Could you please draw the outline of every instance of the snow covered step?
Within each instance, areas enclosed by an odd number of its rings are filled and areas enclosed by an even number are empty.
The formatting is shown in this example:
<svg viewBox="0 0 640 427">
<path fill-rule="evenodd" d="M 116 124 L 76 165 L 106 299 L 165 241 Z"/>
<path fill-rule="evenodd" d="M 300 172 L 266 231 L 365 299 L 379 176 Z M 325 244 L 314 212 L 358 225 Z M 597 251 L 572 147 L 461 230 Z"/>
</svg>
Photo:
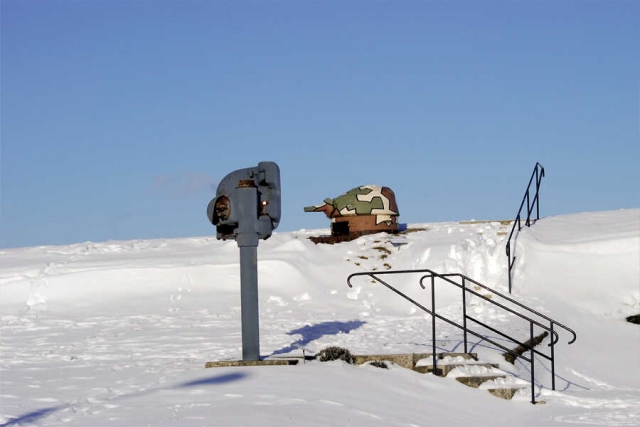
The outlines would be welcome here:
<svg viewBox="0 0 640 427">
<path fill-rule="evenodd" d="M 364 363 L 378 360 L 392 362 L 402 367 L 409 369 L 413 368 L 419 360 L 432 357 L 430 353 L 406 353 L 404 354 L 385 354 L 363 355 L 354 355 L 354 360 L 355 364 L 364 364 Z"/>
<path fill-rule="evenodd" d="M 471 369 L 471 367 L 477 367 L 474 369 L 482 369 L 486 370 L 499 367 L 495 364 L 477 363 L 478 358 L 476 353 L 438 353 L 437 371 L 436 374 L 442 376 L 446 376 L 455 369 L 460 368 Z M 423 373 L 429 373 L 433 372 L 433 362 L 432 358 L 425 358 L 418 361 L 413 369 L 418 372 Z"/>
<path fill-rule="evenodd" d="M 438 357 L 440 360 L 447 361 L 451 359 L 458 360 L 460 360 L 457 358 L 461 358 L 463 360 L 473 360 L 477 361 L 478 357 L 477 353 L 440 353 L 439 352 Z"/>
<path fill-rule="evenodd" d="M 461 376 L 454 378 L 459 382 L 469 387 L 475 388 L 479 388 L 481 384 L 489 381 L 493 381 L 497 379 L 503 378 L 507 377 L 504 375 L 488 375 L 484 376 Z"/>
<path fill-rule="evenodd" d="M 456 369 L 450 372 L 449 376 L 455 378 L 459 377 L 480 376 L 506 376 L 507 374 L 499 368 L 497 364 L 477 363 L 469 363 L 465 364 L 454 364 L 458 367 Z"/>
<path fill-rule="evenodd" d="M 413 369 L 422 364 L 426 365 L 431 363 L 432 359 L 432 353 L 406 353 L 404 354 L 384 354 L 362 355 L 354 355 L 355 364 L 362 364 L 376 360 L 392 362 L 408 369 Z M 477 360 L 477 353 L 439 353 L 435 356 L 444 363 L 453 362 L 465 363 L 469 360 Z"/>
<path fill-rule="evenodd" d="M 494 363 L 479 363 L 477 353 L 436 353 L 437 365 L 436 376 L 448 376 L 469 387 L 485 390 L 498 397 L 509 400 L 518 394 L 527 390 L 527 383 L 499 369 L 499 365 Z M 354 355 L 354 364 L 362 364 L 374 361 L 383 361 L 392 362 L 399 366 L 421 373 L 433 373 L 433 353 L 406 353 L 404 354 L 388 354 Z"/>
<path fill-rule="evenodd" d="M 508 388 L 501 388 L 487 389 L 488 392 L 497 397 L 507 400 L 511 400 L 514 396 L 520 392 L 524 392 L 528 389 L 525 387 L 512 387 Z M 544 403 L 544 401 L 538 401 L 535 403 Z"/>
<path fill-rule="evenodd" d="M 506 400 L 510 400 L 519 393 L 526 394 L 526 390 L 530 390 L 528 383 L 505 372 L 499 369 L 494 364 L 475 364 L 460 366 L 451 372 L 448 376 L 455 378 L 457 381 L 469 387 L 486 390 L 495 396 Z"/>
<path fill-rule="evenodd" d="M 497 364 L 488 363 L 458 364 L 449 364 L 443 363 L 443 364 L 437 364 L 436 375 L 442 376 L 446 376 L 455 369 L 473 366 L 473 367 L 490 368 L 498 368 Z M 433 365 L 419 365 L 414 367 L 413 370 L 417 372 L 424 373 L 429 373 L 433 372 Z"/>
</svg>

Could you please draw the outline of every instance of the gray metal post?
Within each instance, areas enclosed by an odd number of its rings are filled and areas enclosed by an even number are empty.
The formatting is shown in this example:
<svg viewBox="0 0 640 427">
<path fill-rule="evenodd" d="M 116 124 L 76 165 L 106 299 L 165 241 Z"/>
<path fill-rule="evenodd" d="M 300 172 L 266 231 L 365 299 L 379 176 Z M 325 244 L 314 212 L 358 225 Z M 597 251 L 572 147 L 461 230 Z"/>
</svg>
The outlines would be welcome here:
<svg viewBox="0 0 640 427">
<path fill-rule="evenodd" d="M 242 356 L 243 360 L 260 360 L 259 333 L 259 322 L 257 266 L 257 246 L 243 246 L 239 248 L 240 252 L 241 303 L 242 343 Z"/>
<path fill-rule="evenodd" d="M 216 191 L 216 197 L 212 199 L 207 207 L 207 216 L 210 222 L 216 226 L 217 238 L 223 240 L 232 239 L 236 240 L 240 253 L 241 307 L 242 347 L 243 360 L 248 361 L 260 360 L 259 336 L 259 315 L 257 254 L 258 240 L 269 238 L 280 222 L 281 210 L 280 169 L 275 162 L 259 162 L 258 167 L 239 169 L 229 174 L 220 182 Z"/>
<path fill-rule="evenodd" d="M 255 228 L 255 217 L 258 210 L 258 204 L 257 189 L 251 185 L 239 187 L 236 191 L 240 213 L 240 224 L 236 240 L 240 251 L 241 304 L 243 360 L 260 360 L 259 337 L 258 285 L 257 270 L 257 248 L 259 241 L 257 232 Z"/>
</svg>

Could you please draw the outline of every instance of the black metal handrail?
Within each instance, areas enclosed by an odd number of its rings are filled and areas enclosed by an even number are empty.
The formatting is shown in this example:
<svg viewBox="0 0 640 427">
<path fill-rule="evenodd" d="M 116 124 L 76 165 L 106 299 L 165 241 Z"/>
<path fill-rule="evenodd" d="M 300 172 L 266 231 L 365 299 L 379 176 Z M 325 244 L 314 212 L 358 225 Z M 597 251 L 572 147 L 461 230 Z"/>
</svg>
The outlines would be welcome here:
<svg viewBox="0 0 640 427">
<path fill-rule="evenodd" d="M 469 334 L 488 342 L 512 355 L 529 363 L 531 367 L 531 402 L 535 404 L 535 392 L 534 388 L 535 374 L 535 354 L 551 362 L 552 390 L 555 390 L 555 346 L 559 340 L 558 334 L 555 330 L 554 326 L 564 329 L 570 333 L 573 337 L 567 344 L 572 344 L 576 339 L 575 331 L 533 309 L 462 274 L 440 274 L 428 269 L 420 269 L 418 270 L 403 270 L 380 272 L 362 272 L 351 274 L 347 279 L 348 286 L 352 288 L 351 279 L 357 276 L 368 276 L 410 302 L 425 312 L 431 315 L 433 336 L 432 343 L 433 372 L 437 373 L 436 340 L 436 318 L 441 320 L 463 331 L 464 352 L 468 353 L 468 338 Z M 473 317 L 467 313 L 467 293 L 476 296 L 496 306 L 529 322 L 529 332 L 530 338 L 527 344 Z M 384 275 L 405 274 L 423 273 L 418 283 L 425 290 L 424 279 L 431 279 L 431 309 L 427 308 L 377 276 Z M 441 279 L 445 282 L 454 285 L 462 290 L 462 325 L 436 312 L 435 278 Z M 481 326 L 518 345 L 529 350 L 529 357 L 517 353 L 487 336 L 470 329 L 468 322 Z M 550 334 L 549 355 L 535 349 L 534 338 L 534 326 L 544 330 Z M 532 318 L 492 299 L 494 296 L 501 298 L 535 316 L 538 320 Z M 468 287 L 466 283 L 470 283 L 492 293 L 491 298 L 483 295 Z M 455 277 L 461 279 L 461 284 L 451 279 Z M 549 321 L 549 326 L 544 325 L 541 321 Z"/>
<path fill-rule="evenodd" d="M 512 290 L 512 270 L 516 257 L 512 256 L 511 247 L 511 240 L 514 234 L 517 224 L 518 232 L 522 229 L 521 218 L 522 210 L 526 200 L 527 206 L 527 214 L 525 224 L 528 228 L 531 224 L 531 216 L 534 206 L 536 209 L 536 220 L 540 219 L 539 210 L 539 190 L 542 179 L 545 175 L 544 167 L 538 161 L 536 163 L 524 196 L 513 224 L 506 246 L 506 254 L 508 258 L 508 270 L 509 294 Z M 532 200 L 530 197 L 531 185 L 533 182 L 535 176 L 535 193 Z"/>
</svg>

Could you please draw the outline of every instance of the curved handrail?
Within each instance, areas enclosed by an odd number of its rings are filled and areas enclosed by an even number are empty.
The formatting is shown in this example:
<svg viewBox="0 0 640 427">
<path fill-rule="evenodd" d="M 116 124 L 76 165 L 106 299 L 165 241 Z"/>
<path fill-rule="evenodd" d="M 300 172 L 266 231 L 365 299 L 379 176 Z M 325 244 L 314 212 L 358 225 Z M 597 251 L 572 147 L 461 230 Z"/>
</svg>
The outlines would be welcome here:
<svg viewBox="0 0 640 427">
<path fill-rule="evenodd" d="M 365 275 L 370 277 L 382 284 L 397 294 L 401 296 L 407 300 L 411 302 L 419 308 L 431 315 L 436 316 L 442 320 L 447 321 L 449 320 L 437 314 L 432 312 L 419 303 L 382 280 L 375 277 L 375 274 L 394 273 L 392 272 L 373 272 L 373 274 L 368 272 L 361 272 L 359 273 L 354 273 L 348 276 L 347 281 L 348 286 L 351 288 L 354 286 L 351 283 L 351 278 L 357 276 L 363 276 Z M 422 271 L 405 270 L 395 271 L 398 273 L 405 273 L 409 272 L 413 273 Z"/>
<path fill-rule="evenodd" d="M 553 346 L 559 342 L 559 337 L 556 331 L 551 328 L 525 316 L 522 314 L 515 311 L 480 294 L 471 289 L 469 289 L 447 278 L 448 275 L 443 275 L 433 272 L 431 274 L 423 276 L 420 280 L 420 285 L 423 289 L 427 289 L 422 282 L 425 278 L 438 277 L 460 288 L 493 304 L 515 315 L 532 323 L 541 328 L 546 330 L 552 334 L 552 338 L 548 346 Z M 515 301 L 509 300 L 524 308 L 528 309 L 527 307 Z M 464 277 L 459 274 L 454 274 L 457 276 Z M 501 294 L 496 292 L 497 296 Z M 533 312 L 535 310 L 529 310 Z M 472 279 L 466 278 L 468 280 Z"/>
<path fill-rule="evenodd" d="M 456 276 L 464 279 L 518 306 L 568 331 L 574 337 L 566 344 L 571 344 L 576 341 L 577 337 L 576 332 L 572 329 L 561 323 L 513 299 L 468 277 L 459 273 L 441 274 L 431 271 L 430 273 L 447 281 L 452 284 L 496 305 L 524 318 L 526 317 L 496 302 L 491 300 L 480 294 L 457 283 L 447 279 L 450 276 Z M 422 282 L 424 278 L 431 277 L 427 275 L 422 277 L 420 280 L 420 285 L 424 290 L 425 288 Z M 553 343 L 553 344 L 557 343 L 557 340 Z"/>
<path fill-rule="evenodd" d="M 460 326 L 448 319 L 428 309 L 410 297 L 406 295 L 384 281 L 376 277 L 376 274 L 395 273 L 408 273 L 423 272 L 423 270 L 399 270 L 401 271 L 389 272 L 366 272 L 354 273 L 347 277 L 347 285 L 351 288 L 354 286 L 350 283 L 352 277 L 357 276 L 368 276 L 375 280 L 402 297 L 412 303 L 419 308 L 432 316 L 437 318 L 450 324 L 457 327 L 461 327 Z"/>
<path fill-rule="evenodd" d="M 484 289 L 489 291 L 526 310 L 568 331 L 572 335 L 572 339 L 566 344 L 571 344 L 575 342 L 577 338 L 577 334 L 574 330 L 559 322 L 501 293 L 466 276 L 459 273 L 440 274 L 430 269 L 417 269 L 415 270 L 401 270 L 374 272 L 359 272 L 350 274 L 347 279 L 347 283 L 350 288 L 354 286 L 350 283 L 352 278 L 358 276 L 369 276 L 377 280 L 374 275 L 385 275 L 409 273 L 428 273 L 447 281 L 462 289 L 461 285 L 445 278 L 453 275 L 462 278 Z M 477 293 L 471 289 L 464 287 L 466 291 L 478 296 L 496 305 L 501 305 Z M 424 290 L 425 288 L 422 282 L 424 278 L 430 276 L 423 276 L 420 280 L 420 285 Z M 421 305 L 410 298 L 405 296 L 409 300 L 419 306 Z M 392 287 L 379 279 L 378 281 L 389 287 Z M 394 287 L 393 290 L 399 293 Z M 425 307 L 425 311 L 430 312 Z M 557 333 L 554 332 L 557 338 Z M 548 328 L 541 326 L 546 329 Z M 554 344 L 558 341 L 556 340 Z"/>
<path fill-rule="evenodd" d="M 534 382 L 535 354 L 543 357 L 551 362 L 552 382 L 552 389 L 555 390 L 555 358 L 554 347 L 559 341 L 559 335 L 554 329 L 554 325 L 563 328 L 571 334 L 572 338 L 567 344 L 571 344 L 576 341 L 577 336 L 574 330 L 523 304 L 460 273 L 441 274 L 429 269 L 418 269 L 375 272 L 377 271 L 352 273 L 347 277 L 347 285 L 352 288 L 351 278 L 358 276 L 367 276 L 382 284 L 386 287 L 432 316 L 433 344 L 432 356 L 434 374 L 437 366 L 436 353 L 436 318 L 463 330 L 464 334 L 464 348 L 467 353 L 467 334 L 471 334 L 504 350 L 513 355 L 530 363 L 531 369 L 531 401 L 535 404 Z M 479 320 L 467 314 L 466 305 L 466 293 L 477 296 L 488 302 L 529 322 L 530 340 L 523 344 L 518 340 Z M 461 325 L 437 313 L 435 306 L 435 278 L 439 278 L 462 289 L 463 321 Z M 377 276 L 399 274 L 405 273 L 424 273 L 418 282 L 422 289 L 426 289 L 423 280 L 431 278 L 431 310 L 430 310 L 392 286 Z M 531 353 L 530 358 L 511 350 L 487 336 L 471 330 L 467 325 L 467 320 L 485 328 L 523 347 L 528 348 Z M 517 306 L 542 319 L 549 321 L 549 327 L 526 315 L 493 300 L 466 286 L 465 280 Z M 534 325 L 550 333 L 550 355 L 543 353 L 534 348 Z M 450 277 L 458 277 L 462 279 L 462 284 L 456 282 Z"/>
</svg>

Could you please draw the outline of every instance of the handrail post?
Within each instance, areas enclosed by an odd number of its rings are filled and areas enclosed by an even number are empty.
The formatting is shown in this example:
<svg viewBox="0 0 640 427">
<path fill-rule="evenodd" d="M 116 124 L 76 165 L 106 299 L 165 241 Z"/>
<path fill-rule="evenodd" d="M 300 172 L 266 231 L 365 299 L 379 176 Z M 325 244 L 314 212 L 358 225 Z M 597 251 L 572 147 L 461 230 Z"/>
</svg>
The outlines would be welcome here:
<svg viewBox="0 0 640 427">
<path fill-rule="evenodd" d="M 509 286 L 508 287 L 510 295 L 512 291 L 512 266 L 515 261 L 515 257 L 514 256 L 514 261 L 511 260 L 510 251 L 510 242 L 507 242 L 508 254 L 509 258 L 508 259 L 508 282 Z"/>
<path fill-rule="evenodd" d="M 433 375 L 437 375 L 437 369 L 436 346 L 436 324 L 435 301 L 435 276 L 431 275 L 431 287 L 432 317 L 432 357 L 433 371 Z"/>
<path fill-rule="evenodd" d="M 555 346 L 553 343 L 552 335 L 551 337 L 551 344 L 550 355 L 551 361 L 552 381 L 552 390 L 556 391 L 555 390 L 555 354 L 554 352 Z M 553 333 L 554 328 L 553 326 L 553 322 L 550 322 L 550 328 Z"/>
<path fill-rule="evenodd" d="M 537 181 L 536 191 L 537 201 L 537 219 L 539 219 L 539 207 L 540 203 L 539 190 L 542 179 L 545 175 L 544 167 L 538 163 L 536 165 L 536 170 L 537 172 L 539 168 L 539 175 Z"/>
<path fill-rule="evenodd" d="M 530 342 L 531 364 L 531 403 L 535 405 L 535 391 L 534 387 L 535 383 L 535 376 L 534 372 L 535 370 L 534 337 L 534 327 L 532 322 L 530 322 Z"/>
<path fill-rule="evenodd" d="M 468 349 L 467 328 L 467 324 L 466 301 L 466 285 L 465 278 L 463 275 L 462 280 L 462 292 L 463 320 L 463 325 L 464 347 L 464 352 L 468 354 Z"/>
<path fill-rule="evenodd" d="M 536 176 L 536 197 L 535 195 L 536 203 L 536 220 L 540 219 L 539 218 L 539 193 L 540 181 L 538 169 L 538 165 L 537 163 L 535 168 Z"/>
<path fill-rule="evenodd" d="M 527 189 L 526 195 L 527 207 L 527 218 L 525 224 L 528 228 L 530 225 L 530 214 L 531 210 L 530 199 L 530 191 L 528 187 Z"/>
</svg>

